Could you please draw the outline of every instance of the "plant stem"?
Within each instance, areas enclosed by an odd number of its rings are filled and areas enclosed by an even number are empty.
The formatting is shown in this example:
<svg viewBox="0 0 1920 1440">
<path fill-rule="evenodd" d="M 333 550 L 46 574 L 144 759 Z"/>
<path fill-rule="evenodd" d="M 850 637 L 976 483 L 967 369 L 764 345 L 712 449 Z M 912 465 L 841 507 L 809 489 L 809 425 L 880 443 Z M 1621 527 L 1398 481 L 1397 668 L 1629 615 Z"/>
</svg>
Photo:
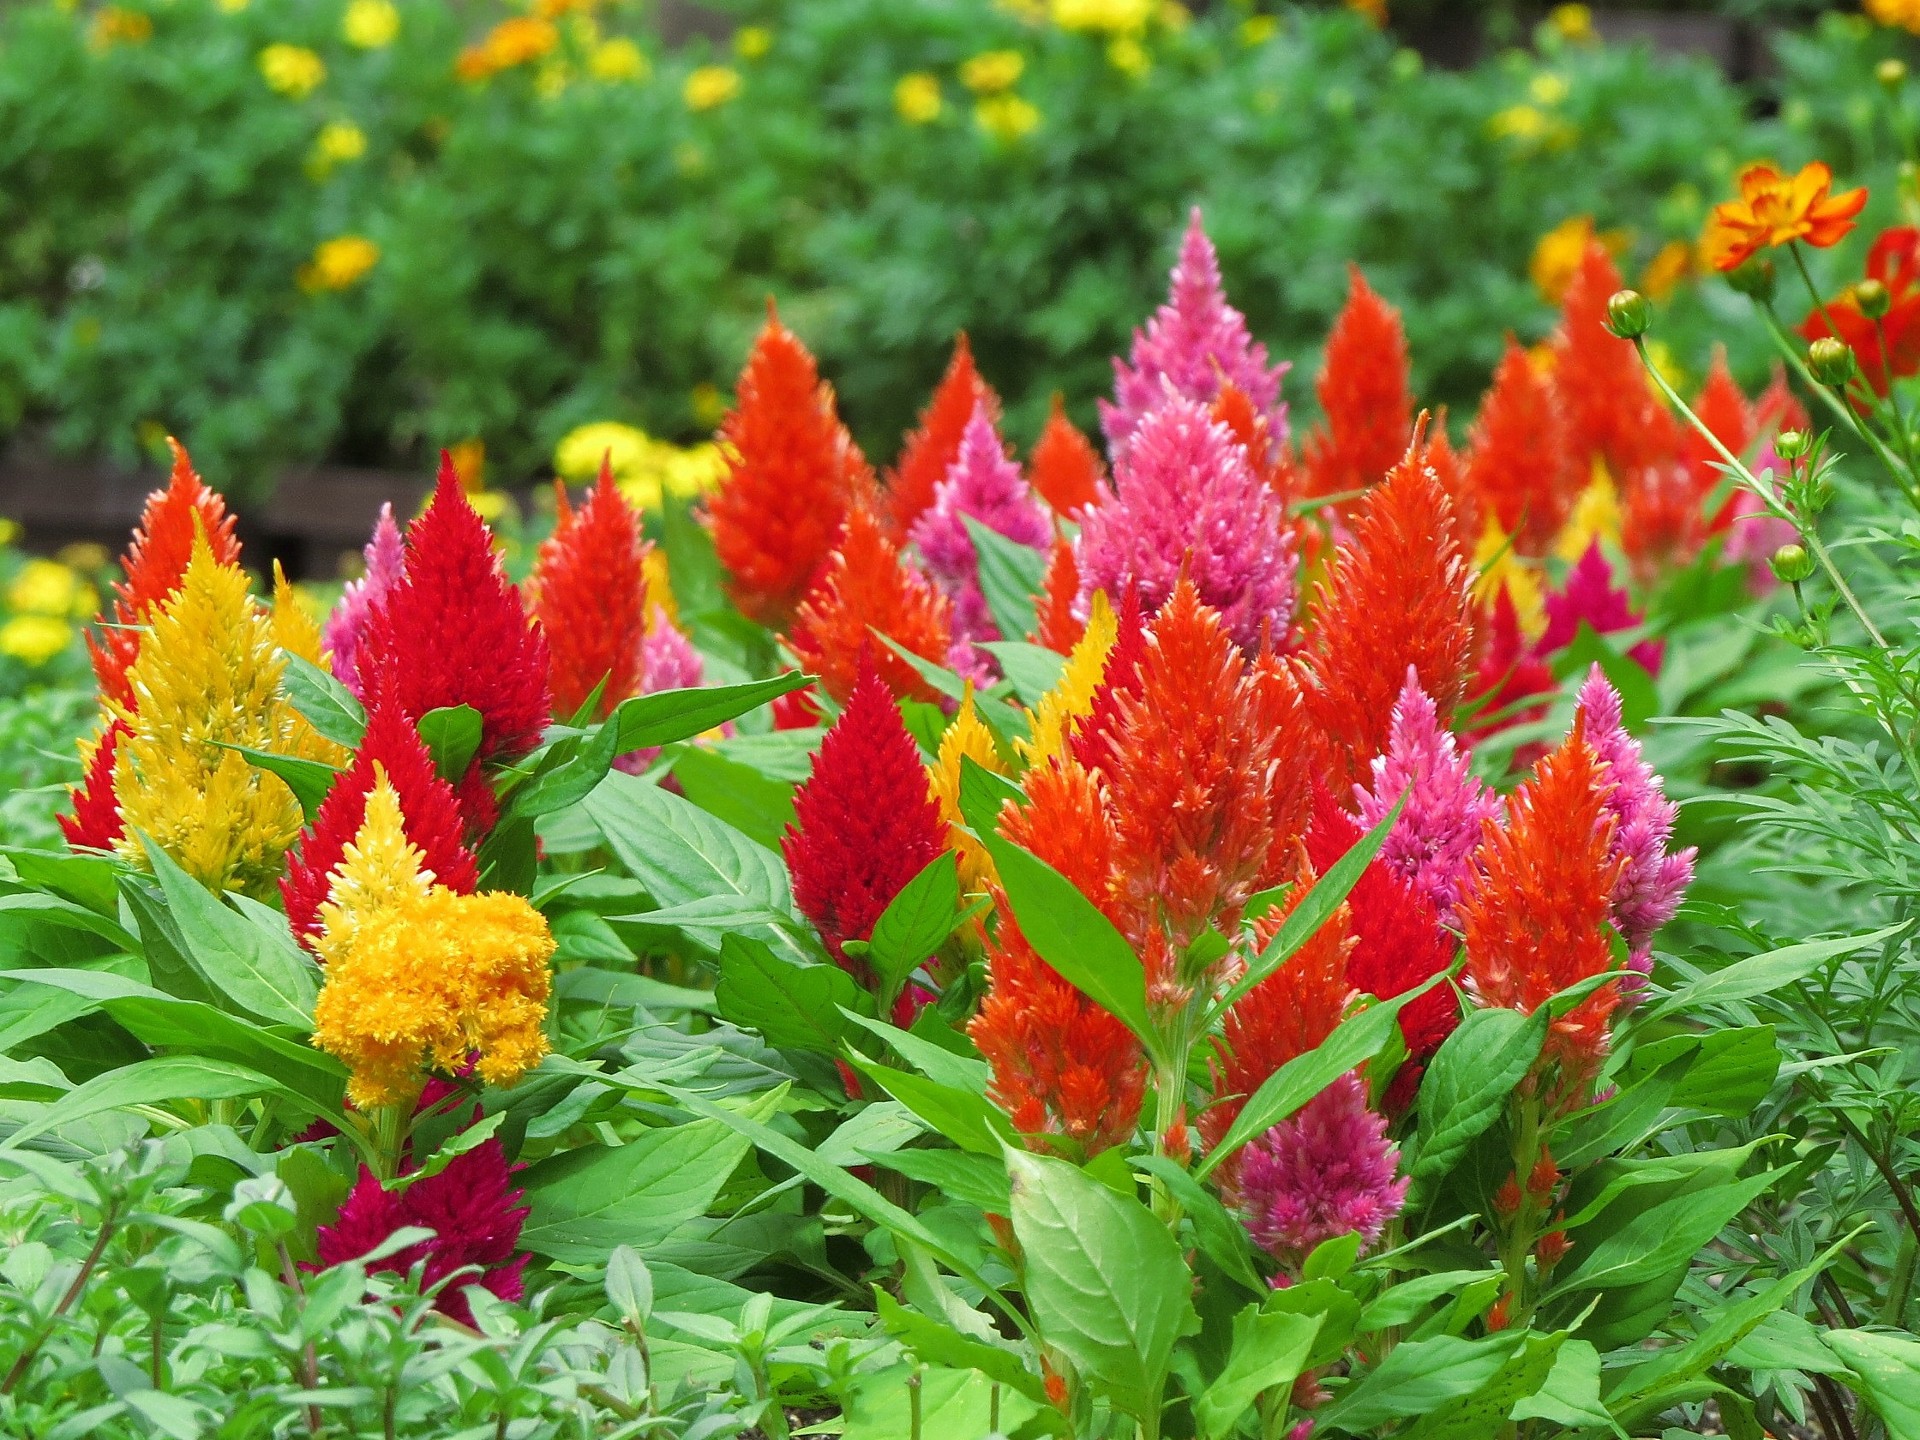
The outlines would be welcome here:
<svg viewBox="0 0 1920 1440">
<path fill-rule="evenodd" d="M 1883 1324 L 1904 1328 L 1903 1322 L 1915 1279 L 1916 1263 L 1920 1258 L 1920 1238 L 1910 1232 L 1902 1241 L 1880 1318 Z"/>
<path fill-rule="evenodd" d="M 103 1212 L 100 1232 L 74 1279 L 39 1332 L 16 1360 L 0 1384 L 0 1396 L 11 1393 L 51 1334 L 55 1325 L 77 1300 L 98 1264 L 117 1226 L 117 1210 L 111 1205 Z"/>
<path fill-rule="evenodd" d="M 1770 303 L 1761 303 L 1760 307 L 1777 347 L 1796 374 L 1834 413 L 1845 427 L 1873 452 L 1912 504 L 1920 505 L 1920 492 L 1916 492 L 1914 479 L 1902 470 L 1899 461 L 1869 430 L 1861 425 L 1855 411 L 1831 389 L 1815 378 Z"/>
<path fill-rule="evenodd" d="M 304 1287 L 299 1277 L 299 1272 L 284 1241 L 279 1241 L 276 1246 L 281 1264 L 283 1279 L 302 1301 L 303 1305 L 305 1300 Z M 310 1391 L 318 1388 L 317 1350 L 310 1340 L 302 1349 L 302 1386 Z M 317 1404 L 309 1403 L 306 1407 L 307 1426 L 311 1434 L 318 1435 L 323 1423 Z"/>
</svg>

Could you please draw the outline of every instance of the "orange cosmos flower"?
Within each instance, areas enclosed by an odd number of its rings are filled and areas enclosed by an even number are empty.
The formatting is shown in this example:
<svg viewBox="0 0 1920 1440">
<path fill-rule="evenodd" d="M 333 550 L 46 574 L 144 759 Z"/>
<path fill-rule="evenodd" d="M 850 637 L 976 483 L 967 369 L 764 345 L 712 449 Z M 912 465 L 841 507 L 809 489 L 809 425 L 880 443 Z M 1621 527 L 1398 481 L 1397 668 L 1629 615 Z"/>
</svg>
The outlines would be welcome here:
<svg viewBox="0 0 1920 1440">
<path fill-rule="evenodd" d="M 1832 195 L 1833 174 L 1826 164 L 1815 160 L 1790 177 L 1767 161 L 1748 166 L 1738 177 L 1739 198 L 1716 205 L 1709 217 L 1701 243 L 1702 254 L 1717 271 L 1730 272 L 1761 250 L 1803 240 L 1816 247 L 1828 248 L 1849 234 L 1869 195 L 1864 187 Z"/>
<path fill-rule="evenodd" d="M 908 566 L 870 508 L 855 506 L 821 580 L 800 607 L 789 641 L 801 665 L 819 675 L 826 691 L 844 705 L 853 691 L 865 652 L 894 696 L 934 702 L 939 697 L 907 662 L 872 638 L 875 631 L 934 664 L 944 664 L 950 640 L 950 603 L 925 576 Z"/>
<path fill-rule="evenodd" d="M 605 680 L 597 714 L 604 719 L 621 701 L 640 692 L 646 610 L 645 556 L 650 548 L 642 536 L 639 518 L 620 492 L 604 457 L 596 485 L 578 511 L 570 507 L 563 483 L 555 481 L 557 520 L 551 536 L 541 545 L 527 588 L 530 607 L 546 635 L 550 656 L 551 705 L 556 717 L 569 719 Z"/>
<path fill-rule="evenodd" d="M 977 405 L 985 405 L 989 419 L 998 425 L 1000 413 L 999 398 L 978 373 L 965 332 L 958 336 L 949 365 L 921 417 L 919 428 L 908 435 L 886 485 L 887 507 L 894 533 L 903 537 L 933 501 L 935 490 L 958 455 L 964 431 Z"/>
</svg>

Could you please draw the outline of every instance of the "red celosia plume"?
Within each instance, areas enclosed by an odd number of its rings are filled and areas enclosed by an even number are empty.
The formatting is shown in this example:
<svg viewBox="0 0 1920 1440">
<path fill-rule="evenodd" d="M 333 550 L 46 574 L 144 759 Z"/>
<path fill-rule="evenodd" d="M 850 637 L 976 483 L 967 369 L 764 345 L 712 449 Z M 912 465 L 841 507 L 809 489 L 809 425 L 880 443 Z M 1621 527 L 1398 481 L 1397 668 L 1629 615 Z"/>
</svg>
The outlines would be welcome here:
<svg viewBox="0 0 1920 1440">
<path fill-rule="evenodd" d="M 939 697 L 911 665 L 873 638 L 876 632 L 936 665 L 945 665 L 950 639 L 950 603 L 925 575 L 908 565 L 876 516 L 864 505 L 855 506 L 819 584 L 800 606 L 789 641 L 801 666 L 819 675 L 828 694 L 844 704 L 852 693 L 865 655 L 895 696 L 933 702 Z"/>
<path fill-rule="evenodd" d="M 1104 777 L 1111 778 L 1115 750 L 1122 724 L 1123 705 L 1140 693 L 1140 668 L 1146 649 L 1145 627 L 1136 593 L 1130 589 L 1118 597 L 1108 597 L 1116 610 L 1116 639 L 1107 660 L 1089 712 L 1074 729 L 1069 743 L 1079 765 Z"/>
<path fill-rule="evenodd" d="M 1479 645 L 1468 703 L 1472 713 L 1471 723 L 1461 731 L 1463 738 L 1472 740 L 1543 717 L 1546 710 L 1544 702 L 1536 706 L 1521 705 L 1531 697 L 1551 694 L 1557 688 L 1551 671 L 1522 631 L 1511 595 L 1503 584 L 1491 606 L 1485 608 L 1478 634 Z"/>
<path fill-rule="evenodd" d="M 1069 517 L 1100 500 L 1106 491 L 1106 473 L 1099 454 L 1087 437 L 1066 417 L 1062 396 L 1053 394 L 1049 416 L 1030 456 L 1028 482 L 1057 516 Z"/>
<path fill-rule="evenodd" d="M 1349 296 L 1329 335 L 1317 391 L 1325 417 L 1323 426 L 1307 438 L 1303 450 L 1310 494 L 1320 496 L 1362 490 L 1380 481 L 1405 452 L 1413 418 L 1406 340 L 1398 312 L 1371 289 L 1357 266 L 1350 266 Z"/>
<path fill-rule="evenodd" d="M 1624 284 L 1607 249 L 1596 241 L 1589 244 L 1565 296 L 1561 329 L 1554 342 L 1553 389 L 1565 418 L 1575 486 L 1585 485 L 1593 459 L 1603 460 L 1618 483 L 1628 485 L 1639 470 L 1674 454 L 1678 438 L 1674 421 L 1656 396 L 1631 343 L 1614 337 L 1607 327 L 1607 302 Z"/>
<path fill-rule="evenodd" d="M 1063 538 L 1056 538 L 1050 553 L 1037 606 L 1035 642 L 1064 655 L 1069 653 L 1084 632 L 1084 622 L 1073 613 L 1080 583 L 1077 561 L 1073 545 Z"/>
<path fill-rule="evenodd" d="M 958 456 L 964 431 L 977 405 L 985 405 L 989 419 L 997 426 L 1000 413 L 999 398 L 981 377 L 975 365 L 967 337 L 963 332 L 957 339 L 951 360 L 928 406 L 921 414 L 919 428 L 908 435 L 886 486 L 886 505 L 894 535 L 905 536 L 919 517 L 933 502 L 935 489 Z"/>
<path fill-rule="evenodd" d="M 1527 353 L 1511 337 L 1475 421 L 1467 465 L 1467 481 L 1481 509 L 1493 518 L 1521 554 L 1542 555 L 1563 524 L 1587 475 L 1574 473 L 1563 421 L 1551 384 L 1539 374 Z"/>
<path fill-rule="evenodd" d="M 556 482 L 557 520 L 551 536 L 541 545 L 527 589 L 530 605 L 543 630 L 550 653 L 553 713 L 563 719 L 570 718 L 604 680 L 598 714 L 602 718 L 640 689 L 646 606 L 644 563 L 648 548 L 638 517 L 618 490 L 608 463 L 603 459 L 598 481 L 579 510 L 569 506 L 563 485 Z"/>
<path fill-rule="evenodd" d="M 71 792 L 72 814 L 58 816 L 59 825 L 70 846 L 77 849 L 110 850 L 124 832 L 124 824 L 114 786 L 115 757 L 119 740 L 132 732 L 126 721 L 116 716 L 100 736 L 89 759 L 81 785 Z"/>
</svg>

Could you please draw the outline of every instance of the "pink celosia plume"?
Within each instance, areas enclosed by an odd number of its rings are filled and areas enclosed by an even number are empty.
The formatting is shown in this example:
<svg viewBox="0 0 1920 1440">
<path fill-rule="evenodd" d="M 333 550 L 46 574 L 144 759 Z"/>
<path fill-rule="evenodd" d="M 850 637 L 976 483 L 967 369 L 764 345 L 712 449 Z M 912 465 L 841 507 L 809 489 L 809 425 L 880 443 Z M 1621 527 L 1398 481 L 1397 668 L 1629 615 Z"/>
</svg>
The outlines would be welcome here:
<svg viewBox="0 0 1920 1440">
<path fill-rule="evenodd" d="M 405 575 L 405 558 L 403 540 L 389 504 L 384 504 L 369 542 L 364 548 L 365 570 L 363 577 L 347 584 L 328 619 L 323 636 L 324 647 L 330 654 L 333 673 L 357 698 L 366 701 L 358 664 L 361 642 L 374 609 Z"/>
<path fill-rule="evenodd" d="M 1624 586 L 1615 587 L 1613 570 L 1597 540 L 1590 544 L 1578 562 L 1569 571 L 1562 587 L 1545 597 L 1546 626 L 1538 644 L 1539 653 L 1548 656 L 1573 643 L 1583 621 L 1600 635 L 1636 628 L 1646 618 L 1632 609 L 1630 595 Z M 1664 641 L 1648 637 L 1631 647 L 1626 654 L 1650 674 L 1658 675 L 1664 657 Z"/>
<path fill-rule="evenodd" d="M 1350 1073 L 1337 1080 L 1299 1112 L 1248 1144 L 1240 1156 L 1239 1185 L 1249 1230 L 1255 1240 L 1290 1268 L 1297 1267 L 1321 1242 L 1358 1231 L 1364 1247 L 1375 1244 L 1404 1201 L 1409 1181 L 1398 1176 L 1398 1149 L 1387 1139 L 1385 1119 L 1367 1108 L 1364 1086 Z"/>
</svg>

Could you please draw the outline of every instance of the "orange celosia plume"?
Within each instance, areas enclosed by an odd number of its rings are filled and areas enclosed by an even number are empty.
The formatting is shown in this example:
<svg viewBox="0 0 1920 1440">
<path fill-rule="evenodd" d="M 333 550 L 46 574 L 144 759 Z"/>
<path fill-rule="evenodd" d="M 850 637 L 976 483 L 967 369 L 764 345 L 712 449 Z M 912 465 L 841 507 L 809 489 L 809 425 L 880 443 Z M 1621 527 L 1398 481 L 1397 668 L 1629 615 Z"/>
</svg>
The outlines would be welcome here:
<svg viewBox="0 0 1920 1440">
<path fill-rule="evenodd" d="M 1677 448 L 1677 427 L 1652 389 L 1632 343 L 1616 338 L 1607 327 L 1607 303 L 1624 282 L 1606 248 L 1594 242 L 1588 248 L 1566 294 L 1560 331 L 1554 341 L 1553 389 L 1565 418 L 1574 487 L 1585 485 L 1593 460 L 1603 460 L 1618 483 L 1627 487 L 1642 468 L 1670 457 Z"/>
<path fill-rule="evenodd" d="M 958 455 L 964 431 L 977 405 L 985 405 L 989 419 L 998 425 L 1000 409 L 998 397 L 982 378 L 975 365 L 967 337 L 963 332 L 957 339 L 949 365 L 920 419 L 920 427 L 908 435 L 886 486 L 887 509 L 894 533 L 903 537 L 933 501 L 935 490 Z"/>
<path fill-rule="evenodd" d="M 849 515 L 839 542 L 818 585 L 801 604 L 789 640 L 801 666 L 818 674 L 827 692 L 843 705 L 854 689 L 865 650 L 894 697 L 934 701 L 938 695 L 905 660 L 874 639 L 874 631 L 935 664 L 944 664 L 950 640 L 950 602 L 924 575 L 909 567 L 879 520 L 866 505 L 857 505 Z"/>
<path fill-rule="evenodd" d="M 645 557 L 649 547 L 643 538 L 639 518 L 621 494 L 604 458 L 597 483 L 579 510 L 569 506 L 563 485 L 556 482 L 557 520 L 552 534 L 541 546 L 527 587 L 531 609 L 548 639 L 553 714 L 563 719 L 571 717 L 604 680 L 597 716 L 604 719 L 620 702 L 640 691 L 646 608 Z"/>
<path fill-rule="evenodd" d="M 1587 477 L 1573 473 L 1564 426 L 1550 382 L 1538 374 L 1527 353 L 1509 335 L 1507 347 L 1475 422 L 1467 468 L 1468 483 L 1480 507 L 1512 538 L 1520 554 L 1543 555 L 1571 511 L 1576 494 Z"/>
<path fill-rule="evenodd" d="M 1063 655 L 1069 653 L 1084 631 L 1084 623 L 1073 614 L 1080 583 L 1077 560 L 1073 546 L 1063 538 L 1057 538 L 1051 550 L 1037 606 L 1035 641 Z"/>
<path fill-rule="evenodd" d="M 1351 266 L 1349 296 L 1329 336 L 1317 391 L 1325 416 L 1324 426 L 1306 439 L 1304 455 L 1310 495 L 1321 496 L 1360 490 L 1377 483 L 1404 454 L 1413 421 L 1406 340 L 1398 312 L 1371 289 L 1357 266 Z"/>
<path fill-rule="evenodd" d="M 1066 416 L 1062 397 L 1056 392 L 1052 398 L 1049 416 L 1030 457 L 1028 481 L 1057 516 L 1070 516 L 1100 500 L 1105 490 L 1105 467 L 1090 440 Z"/>
<path fill-rule="evenodd" d="M 729 593 L 743 613 L 764 624 L 779 626 L 788 620 L 829 557 L 849 509 L 875 487 L 872 471 L 837 415 L 831 387 L 820 379 L 814 359 L 797 337 L 781 323 L 769 305 L 770 315 L 739 378 L 736 407 L 724 419 L 720 432 L 729 475 L 707 504 L 717 554 L 727 573 Z"/>
</svg>

